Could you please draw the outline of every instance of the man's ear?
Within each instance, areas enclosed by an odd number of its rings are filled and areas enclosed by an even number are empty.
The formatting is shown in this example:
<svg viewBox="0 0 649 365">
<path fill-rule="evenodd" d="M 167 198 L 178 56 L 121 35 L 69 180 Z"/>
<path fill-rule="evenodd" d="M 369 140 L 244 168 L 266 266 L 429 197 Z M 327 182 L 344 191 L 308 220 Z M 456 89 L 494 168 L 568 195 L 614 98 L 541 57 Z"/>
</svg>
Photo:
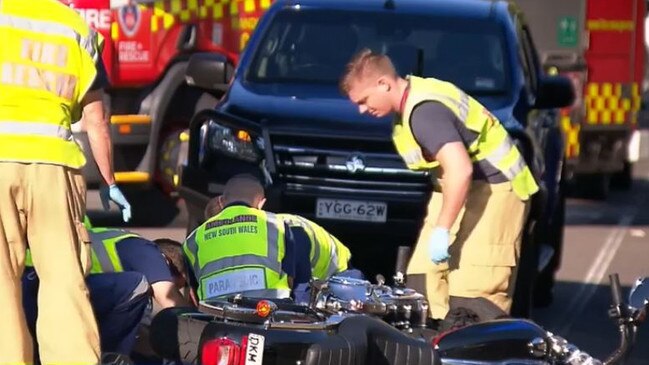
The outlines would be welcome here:
<svg viewBox="0 0 649 365">
<path fill-rule="evenodd" d="M 382 76 L 378 78 L 377 83 L 380 90 L 384 92 L 389 92 L 391 88 L 391 84 L 386 76 Z"/>
<path fill-rule="evenodd" d="M 257 205 L 257 209 L 260 209 L 261 210 L 264 205 L 266 201 L 266 198 L 262 198 L 258 201 Z"/>
</svg>

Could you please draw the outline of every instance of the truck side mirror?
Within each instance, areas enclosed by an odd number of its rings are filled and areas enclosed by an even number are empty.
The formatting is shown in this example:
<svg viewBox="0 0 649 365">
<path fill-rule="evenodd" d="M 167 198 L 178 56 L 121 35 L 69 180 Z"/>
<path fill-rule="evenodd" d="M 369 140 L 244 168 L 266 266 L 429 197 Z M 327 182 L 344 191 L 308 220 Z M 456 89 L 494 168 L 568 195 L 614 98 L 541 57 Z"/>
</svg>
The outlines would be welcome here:
<svg viewBox="0 0 649 365">
<path fill-rule="evenodd" d="M 540 79 L 535 105 L 535 108 L 540 109 L 560 108 L 572 105 L 575 99 L 575 94 L 572 82 L 567 77 L 561 76 L 545 76 Z"/>
<path fill-rule="evenodd" d="M 197 87 L 212 91 L 225 92 L 232 77 L 234 72 L 234 67 L 227 59 L 224 55 L 213 53 L 196 53 L 190 57 L 185 74 L 185 78 L 188 85 Z"/>
</svg>

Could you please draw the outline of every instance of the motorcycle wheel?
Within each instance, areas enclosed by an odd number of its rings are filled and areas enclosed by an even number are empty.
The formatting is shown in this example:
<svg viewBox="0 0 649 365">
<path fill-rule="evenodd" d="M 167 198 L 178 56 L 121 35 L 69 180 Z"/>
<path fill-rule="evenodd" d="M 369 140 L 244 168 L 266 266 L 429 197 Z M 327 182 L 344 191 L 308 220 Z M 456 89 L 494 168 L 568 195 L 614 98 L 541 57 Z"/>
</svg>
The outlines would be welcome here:
<svg viewBox="0 0 649 365">
<path fill-rule="evenodd" d="M 180 318 L 178 322 L 178 340 L 180 361 L 184 364 L 199 364 L 199 351 L 200 339 L 203 331 L 207 324 L 207 322 L 197 320 L 189 318 Z"/>
</svg>

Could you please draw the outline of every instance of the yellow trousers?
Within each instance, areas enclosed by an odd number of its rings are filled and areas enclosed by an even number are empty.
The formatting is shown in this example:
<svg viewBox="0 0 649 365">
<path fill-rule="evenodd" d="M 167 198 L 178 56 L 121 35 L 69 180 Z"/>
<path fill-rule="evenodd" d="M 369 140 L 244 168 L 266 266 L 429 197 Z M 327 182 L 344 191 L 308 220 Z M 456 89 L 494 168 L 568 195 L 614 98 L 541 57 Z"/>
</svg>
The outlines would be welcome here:
<svg viewBox="0 0 649 365">
<path fill-rule="evenodd" d="M 22 302 L 21 277 L 23 273 L 26 247 L 30 247 L 34 266 L 40 280 L 38 299 L 39 312 L 36 331 L 40 348 L 40 359 L 42 364 L 69 364 L 76 365 L 95 364 L 99 362 L 100 351 L 98 330 L 84 278 L 90 267 L 89 236 L 82 223 L 85 212 L 86 186 L 80 171 L 53 165 L 0 162 L 0 365 L 33 364 L 32 342 L 24 317 Z"/>
<path fill-rule="evenodd" d="M 515 195 L 509 182 L 497 184 L 473 181 L 465 204 L 451 230 L 451 243 L 449 247 L 449 253 L 451 257 L 447 263 L 437 265 L 432 262 L 428 254 L 429 238 L 440 214 L 442 203 L 442 194 L 437 192 L 433 193 L 428 205 L 427 215 L 407 270 L 408 277 L 425 274 L 426 295 L 432 318 L 443 319 L 449 310 L 449 296 L 455 296 L 472 298 L 481 297 L 487 298 L 509 314 L 511 306 L 522 237 L 522 233 L 528 210 L 529 201 L 523 201 Z"/>
</svg>

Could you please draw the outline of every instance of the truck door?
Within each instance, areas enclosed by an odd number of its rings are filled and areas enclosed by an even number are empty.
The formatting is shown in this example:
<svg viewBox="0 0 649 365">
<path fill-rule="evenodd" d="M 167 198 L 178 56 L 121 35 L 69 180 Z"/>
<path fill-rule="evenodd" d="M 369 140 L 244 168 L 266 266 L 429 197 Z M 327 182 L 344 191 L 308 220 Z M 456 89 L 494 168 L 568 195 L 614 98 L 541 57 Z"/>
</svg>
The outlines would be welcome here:
<svg viewBox="0 0 649 365">
<path fill-rule="evenodd" d="M 152 35 L 158 23 L 152 20 L 153 9 L 152 5 L 152 1 L 126 2 L 122 0 L 111 0 L 111 7 L 113 19 L 110 35 L 113 42 L 114 84 L 134 86 L 149 83 L 151 79 L 151 74 L 155 72 L 154 68 L 156 56 L 153 51 L 159 48 L 153 45 Z"/>
</svg>

